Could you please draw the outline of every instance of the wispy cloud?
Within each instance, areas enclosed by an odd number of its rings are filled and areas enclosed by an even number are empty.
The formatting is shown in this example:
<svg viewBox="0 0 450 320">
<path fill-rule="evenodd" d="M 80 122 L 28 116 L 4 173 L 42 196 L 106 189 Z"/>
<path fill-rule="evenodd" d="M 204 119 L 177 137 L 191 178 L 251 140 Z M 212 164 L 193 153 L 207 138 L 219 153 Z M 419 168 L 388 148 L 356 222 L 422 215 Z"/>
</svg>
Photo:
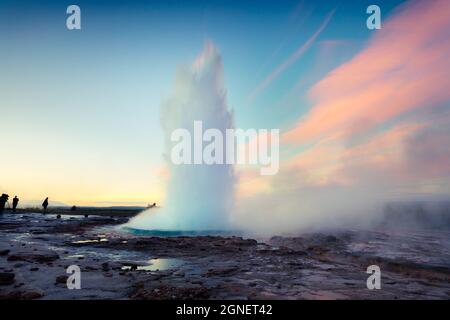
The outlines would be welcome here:
<svg viewBox="0 0 450 320">
<path fill-rule="evenodd" d="M 248 96 L 248 100 L 251 101 L 254 99 L 264 90 L 282 73 L 290 66 L 295 62 L 310 48 L 317 38 L 328 25 L 336 10 L 336 9 L 330 12 L 320 26 L 310 38 L 301 46 L 289 57 L 284 62 L 279 65 L 251 92 L 252 93 Z"/>
</svg>

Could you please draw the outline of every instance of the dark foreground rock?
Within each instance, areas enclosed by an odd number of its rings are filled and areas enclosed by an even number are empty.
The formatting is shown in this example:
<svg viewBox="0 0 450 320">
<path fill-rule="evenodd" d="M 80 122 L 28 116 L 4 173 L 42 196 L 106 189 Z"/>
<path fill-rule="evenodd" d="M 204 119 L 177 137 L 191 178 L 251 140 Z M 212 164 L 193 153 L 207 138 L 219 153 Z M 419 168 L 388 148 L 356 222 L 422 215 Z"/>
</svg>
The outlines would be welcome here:
<svg viewBox="0 0 450 320">
<path fill-rule="evenodd" d="M 14 277 L 15 279 L 15 274 L 11 272 L 0 272 L 0 286 L 10 285 L 14 283 L 15 282 Z"/>
<path fill-rule="evenodd" d="M 118 230 L 117 226 L 126 221 L 123 217 L 60 217 L 30 213 L 25 216 L 5 214 L 0 220 L 0 299 L 450 299 L 450 241 L 448 233 L 442 232 L 387 233 L 380 231 L 342 231 L 256 240 L 233 236 L 162 237 L 135 235 Z M 366 284 L 368 275 L 365 270 L 372 265 L 380 266 L 382 273 L 382 290 L 368 290 Z M 81 289 L 68 290 L 67 281 L 72 274 L 67 272 L 68 266 L 78 266 L 81 271 Z"/>
</svg>

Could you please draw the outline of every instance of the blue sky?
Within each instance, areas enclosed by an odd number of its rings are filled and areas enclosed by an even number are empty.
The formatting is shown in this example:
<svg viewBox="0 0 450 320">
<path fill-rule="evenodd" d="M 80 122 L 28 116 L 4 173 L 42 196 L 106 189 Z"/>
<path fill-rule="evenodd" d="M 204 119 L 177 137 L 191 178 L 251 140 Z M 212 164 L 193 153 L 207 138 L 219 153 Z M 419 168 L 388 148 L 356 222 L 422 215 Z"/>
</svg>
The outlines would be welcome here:
<svg viewBox="0 0 450 320">
<path fill-rule="evenodd" d="M 373 1 L 148 1 L 0 1 L 0 102 L 1 118 L 0 133 L 5 141 L 3 149 L 0 188 L 14 194 L 17 190 L 30 200 L 51 192 L 61 201 L 87 203 L 110 201 L 141 203 L 162 197 L 155 171 L 162 163 L 162 135 L 159 123 L 160 102 L 170 94 L 174 73 L 179 65 L 191 63 L 201 51 L 205 41 L 212 41 L 222 54 L 229 107 L 236 110 L 236 126 L 244 128 L 288 128 L 311 107 L 305 95 L 312 85 L 337 66 L 350 59 L 366 44 L 372 33 L 366 27 L 366 9 Z M 248 97 L 267 76 L 310 38 L 334 8 L 336 10 L 329 23 L 310 48 L 253 99 Z M 66 9 L 69 4 L 79 4 L 82 14 L 82 30 L 68 31 L 65 26 Z M 379 1 L 384 19 L 402 1 Z M 67 186 L 66 191 L 56 191 L 63 181 Z M 81 189 L 86 190 L 80 195 L 73 194 Z M 38 184 L 43 189 L 35 191 Z"/>
</svg>

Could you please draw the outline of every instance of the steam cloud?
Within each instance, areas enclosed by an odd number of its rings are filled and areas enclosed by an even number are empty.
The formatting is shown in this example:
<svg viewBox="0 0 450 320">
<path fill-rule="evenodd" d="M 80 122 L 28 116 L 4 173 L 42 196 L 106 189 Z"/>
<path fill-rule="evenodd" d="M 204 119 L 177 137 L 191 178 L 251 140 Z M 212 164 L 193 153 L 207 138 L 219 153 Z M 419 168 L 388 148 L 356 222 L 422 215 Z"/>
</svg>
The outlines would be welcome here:
<svg viewBox="0 0 450 320">
<path fill-rule="evenodd" d="M 187 129 L 194 137 L 193 128 L 194 121 L 202 120 L 203 124 L 203 130 L 214 128 L 220 130 L 225 136 L 225 131 L 234 127 L 233 113 L 228 109 L 223 82 L 223 69 L 221 57 L 213 45 L 208 43 L 193 65 L 189 67 L 182 67 L 176 75 L 174 93 L 162 106 L 161 113 L 161 122 L 165 139 L 165 159 L 169 168 L 170 176 L 167 191 L 167 203 L 157 211 L 153 209 L 145 212 L 130 221 L 128 227 L 147 230 L 186 231 L 225 230 L 229 228 L 229 217 L 234 201 L 234 190 L 235 181 L 233 165 L 173 165 L 170 159 L 171 148 L 177 143 L 171 141 L 171 135 L 174 130 L 181 128 Z"/>
<path fill-rule="evenodd" d="M 409 1 L 399 7 L 391 17 L 384 22 L 382 31 L 376 32 L 368 45 L 350 60 L 333 70 L 311 88 L 309 97 L 313 105 L 282 138 L 285 147 L 304 149 L 293 157 L 283 159 L 280 172 L 277 176 L 267 179 L 252 177 L 254 185 L 265 187 L 239 200 L 234 213 L 241 226 L 269 234 L 289 231 L 297 232 L 334 227 L 370 226 L 383 216 L 385 205 L 397 202 L 413 202 L 436 203 L 438 207 L 448 208 L 450 178 L 450 114 L 449 109 L 450 63 L 447 58 L 450 54 L 450 3 L 445 0 L 430 1 Z M 440 212 L 426 205 L 423 210 L 433 214 Z M 427 216 L 428 220 L 435 218 Z"/>
<path fill-rule="evenodd" d="M 379 219 L 387 203 L 418 201 L 445 201 L 449 199 L 450 173 L 450 152 L 449 131 L 450 125 L 449 94 L 450 8 L 447 0 L 439 0 L 431 2 L 412 1 L 399 8 L 396 13 L 356 56 L 327 75 L 308 92 L 314 106 L 295 125 L 282 136 L 282 147 L 285 152 L 278 175 L 263 178 L 245 168 L 240 174 L 240 181 L 246 180 L 251 187 L 247 193 L 239 191 L 234 198 L 235 177 L 232 166 L 219 165 L 213 166 L 200 165 L 174 166 L 168 162 L 171 174 L 168 190 L 168 204 L 155 215 L 150 211 L 133 220 L 130 225 L 145 229 L 180 230 L 200 230 L 225 229 L 230 220 L 234 226 L 266 236 L 287 232 L 295 233 L 333 227 L 350 227 L 369 224 Z M 166 154 L 171 149 L 170 134 L 176 128 L 192 129 L 194 120 L 203 120 L 204 128 L 217 128 L 223 131 L 233 127 L 233 115 L 227 108 L 222 80 L 222 67 L 219 53 L 209 44 L 193 66 L 179 71 L 173 96 L 162 108 L 162 123 L 165 134 Z M 303 149 L 298 153 L 292 153 L 297 149 Z"/>
</svg>

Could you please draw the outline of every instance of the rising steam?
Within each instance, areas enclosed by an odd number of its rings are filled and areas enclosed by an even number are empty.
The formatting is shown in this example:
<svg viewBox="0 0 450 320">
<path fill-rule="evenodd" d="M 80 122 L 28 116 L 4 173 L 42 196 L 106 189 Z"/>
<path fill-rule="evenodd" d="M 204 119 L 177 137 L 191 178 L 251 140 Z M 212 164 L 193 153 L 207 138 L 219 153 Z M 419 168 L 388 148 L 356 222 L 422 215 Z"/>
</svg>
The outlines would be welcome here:
<svg viewBox="0 0 450 320">
<path fill-rule="evenodd" d="M 165 142 L 165 159 L 170 172 L 170 176 L 167 193 L 167 202 L 164 207 L 156 211 L 152 209 L 131 220 L 128 226 L 137 229 L 177 231 L 221 230 L 227 229 L 231 208 L 233 204 L 235 179 L 232 165 L 217 164 L 213 165 L 174 165 L 170 158 L 171 150 L 175 143 L 171 141 L 171 135 L 174 130 L 181 128 L 187 129 L 194 137 L 193 130 L 194 121 L 202 120 L 204 130 L 211 128 L 219 129 L 225 136 L 225 130 L 233 127 L 233 113 L 228 110 L 223 82 L 223 70 L 221 56 L 212 44 L 207 44 L 201 54 L 191 67 L 182 67 L 176 75 L 175 86 L 172 96 L 162 105 L 161 114 L 161 124 L 163 129 Z"/>
</svg>

